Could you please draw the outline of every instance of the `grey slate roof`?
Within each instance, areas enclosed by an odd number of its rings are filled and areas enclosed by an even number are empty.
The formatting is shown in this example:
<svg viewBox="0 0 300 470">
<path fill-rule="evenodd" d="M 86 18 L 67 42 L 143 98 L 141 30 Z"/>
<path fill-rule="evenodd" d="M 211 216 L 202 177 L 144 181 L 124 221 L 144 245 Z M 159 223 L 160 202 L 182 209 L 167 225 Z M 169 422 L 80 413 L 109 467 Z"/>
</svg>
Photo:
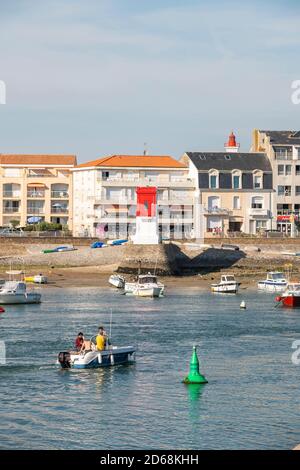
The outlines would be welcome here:
<svg viewBox="0 0 300 470">
<path fill-rule="evenodd" d="M 243 153 L 209 152 L 185 152 L 199 171 L 207 171 L 213 168 L 218 170 L 229 171 L 236 169 L 243 171 L 252 171 L 258 169 L 267 172 L 272 172 L 270 161 L 265 153 Z"/>
<path fill-rule="evenodd" d="M 300 131 L 274 131 L 262 130 L 259 132 L 265 133 L 269 138 L 270 136 L 270 143 L 276 145 L 299 145 L 300 143 Z"/>
</svg>

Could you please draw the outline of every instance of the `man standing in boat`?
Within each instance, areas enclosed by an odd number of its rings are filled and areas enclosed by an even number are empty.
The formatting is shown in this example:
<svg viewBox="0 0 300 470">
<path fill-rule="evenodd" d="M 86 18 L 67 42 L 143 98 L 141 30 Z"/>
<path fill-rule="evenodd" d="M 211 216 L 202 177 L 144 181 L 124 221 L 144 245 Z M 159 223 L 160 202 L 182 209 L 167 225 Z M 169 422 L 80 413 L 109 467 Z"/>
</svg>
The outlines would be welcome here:
<svg viewBox="0 0 300 470">
<path fill-rule="evenodd" d="M 96 337 L 96 344 L 97 350 L 102 351 L 106 349 L 106 345 L 108 344 L 108 337 L 103 327 L 104 326 L 100 326 L 98 330 L 98 334 Z"/>
</svg>

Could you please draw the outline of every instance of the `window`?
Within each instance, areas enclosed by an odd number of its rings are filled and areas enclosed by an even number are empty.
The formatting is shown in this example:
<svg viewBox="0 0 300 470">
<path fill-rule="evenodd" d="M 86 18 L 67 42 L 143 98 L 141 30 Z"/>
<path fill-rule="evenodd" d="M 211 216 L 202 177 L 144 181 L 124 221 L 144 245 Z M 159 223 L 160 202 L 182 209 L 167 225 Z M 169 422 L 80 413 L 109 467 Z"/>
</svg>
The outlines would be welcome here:
<svg viewBox="0 0 300 470">
<path fill-rule="evenodd" d="M 217 176 L 215 175 L 210 175 L 210 188 L 212 189 L 216 189 L 217 187 Z"/>
<path fill-rule="evenodd" d="M 277 189 L 278 196 L 291 196 L 291 186 L 285 186 L 279 185 Z"/>
<path fill-rule="evenodd" d="M 257 220 L 256 223 L 256 231 L 258 231 L 263 230 L 267 228 L 267 221 L 265 220 Z"/>
<path fill-rule="evenodd" d="M 102 178 L 103 180 L 107 180 L 109 177 L 109 171 L 102 171 Z"/>
<path fill-rule="evenodd" d="M 275 157 L 278 160 L 287 160 L 292 159 L 292 147 L 274 147 Z"/>
<path fill-rule="evenodd" d="M 240 176 L 238 175 L 234 175 L 233 178 L 233 188 L 235 189 L 239 189 L 240 187 Z"/>
<path fill-rule="evenodd" d="M 254 176 L 254 188 L 262 188 L 262 176 L 260 175 L 256 176 Z"/>
<path fill-rule="evenodd" d="M 263 207 L 263 197 L 259 196 L 255 196 L 257 197 L 252 197 L 251 208 L 258 209 L 262 209 Z"/>
<path fill-rule="evenodd" d="M 284 165 L 278 165 L 277 169 L 278 167 L 278 175 L 284 175 Z"/>
<path fill-rule="evenodd" d="M 300 147 L 299 147 L 296 149 L 297 153 L 297 158 L 300 159 Z"/>
<path fill-rule="evenodd" d="M 295 186 L 295 194 L 296 196 L 300 196 L 300 186 Z"/>
<path fill-rule="evenodd" d="M 296 175 L 300 175 L 300 165 L 296 165 L 295 170 Z"/>
<path fill-rule="evenodd" d="M 233 199 L 233 209 L 240 209 L 240 197 L 238 196 L 234 196 Z"/>
<path fill-rule="evenodd" d="M 286 165 L 285 168 L 285 175 L 287 176 L 291 175 L 292 171 L 292 166 L 290 165 Z"/>
</svg>

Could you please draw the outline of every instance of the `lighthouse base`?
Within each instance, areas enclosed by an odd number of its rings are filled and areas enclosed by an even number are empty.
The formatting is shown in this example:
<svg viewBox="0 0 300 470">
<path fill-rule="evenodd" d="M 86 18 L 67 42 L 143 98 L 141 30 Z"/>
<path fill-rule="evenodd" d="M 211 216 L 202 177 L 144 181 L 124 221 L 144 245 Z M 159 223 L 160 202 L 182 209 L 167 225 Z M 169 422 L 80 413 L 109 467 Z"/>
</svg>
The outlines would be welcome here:
<svg viewBox="0 0 300 470">
<path fill-rule="evenodd" d="M 136 217 L 136 234 L 132 238 L 134 244 L 159 244 L 158 226 L 157 221 L 157 217 Z"/>
</svg>

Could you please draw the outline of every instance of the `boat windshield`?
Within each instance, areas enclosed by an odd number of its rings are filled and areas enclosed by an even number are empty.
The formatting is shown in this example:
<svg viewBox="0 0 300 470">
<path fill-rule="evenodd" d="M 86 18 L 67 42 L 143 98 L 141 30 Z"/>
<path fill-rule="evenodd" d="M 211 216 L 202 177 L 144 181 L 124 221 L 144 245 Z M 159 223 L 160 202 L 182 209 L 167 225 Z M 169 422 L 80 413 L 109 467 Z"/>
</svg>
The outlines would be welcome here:
<svg viewBox="0 0 300 470">
<path fill-rule="evenodd" d="M 229 282 L 235 281 L 235 277 L 232 275 L 227 275 L 229 276 L 224 276 L 224 280 L 227 281 L 231 281 Z"/>
<path fill-rule="evenodd" d="M 284 280 L 285 278 L 283 273 L 278 272 L 276 273 L 269 273 L 268 275 L 268 279 L 275 280 Z"/>
<path fill-rule="evenodd" d="M 156 276 L 140 276 L 139 279 L 139 284 L 150 283 L 157 283 L 157 279 Z"/>
</svg>

